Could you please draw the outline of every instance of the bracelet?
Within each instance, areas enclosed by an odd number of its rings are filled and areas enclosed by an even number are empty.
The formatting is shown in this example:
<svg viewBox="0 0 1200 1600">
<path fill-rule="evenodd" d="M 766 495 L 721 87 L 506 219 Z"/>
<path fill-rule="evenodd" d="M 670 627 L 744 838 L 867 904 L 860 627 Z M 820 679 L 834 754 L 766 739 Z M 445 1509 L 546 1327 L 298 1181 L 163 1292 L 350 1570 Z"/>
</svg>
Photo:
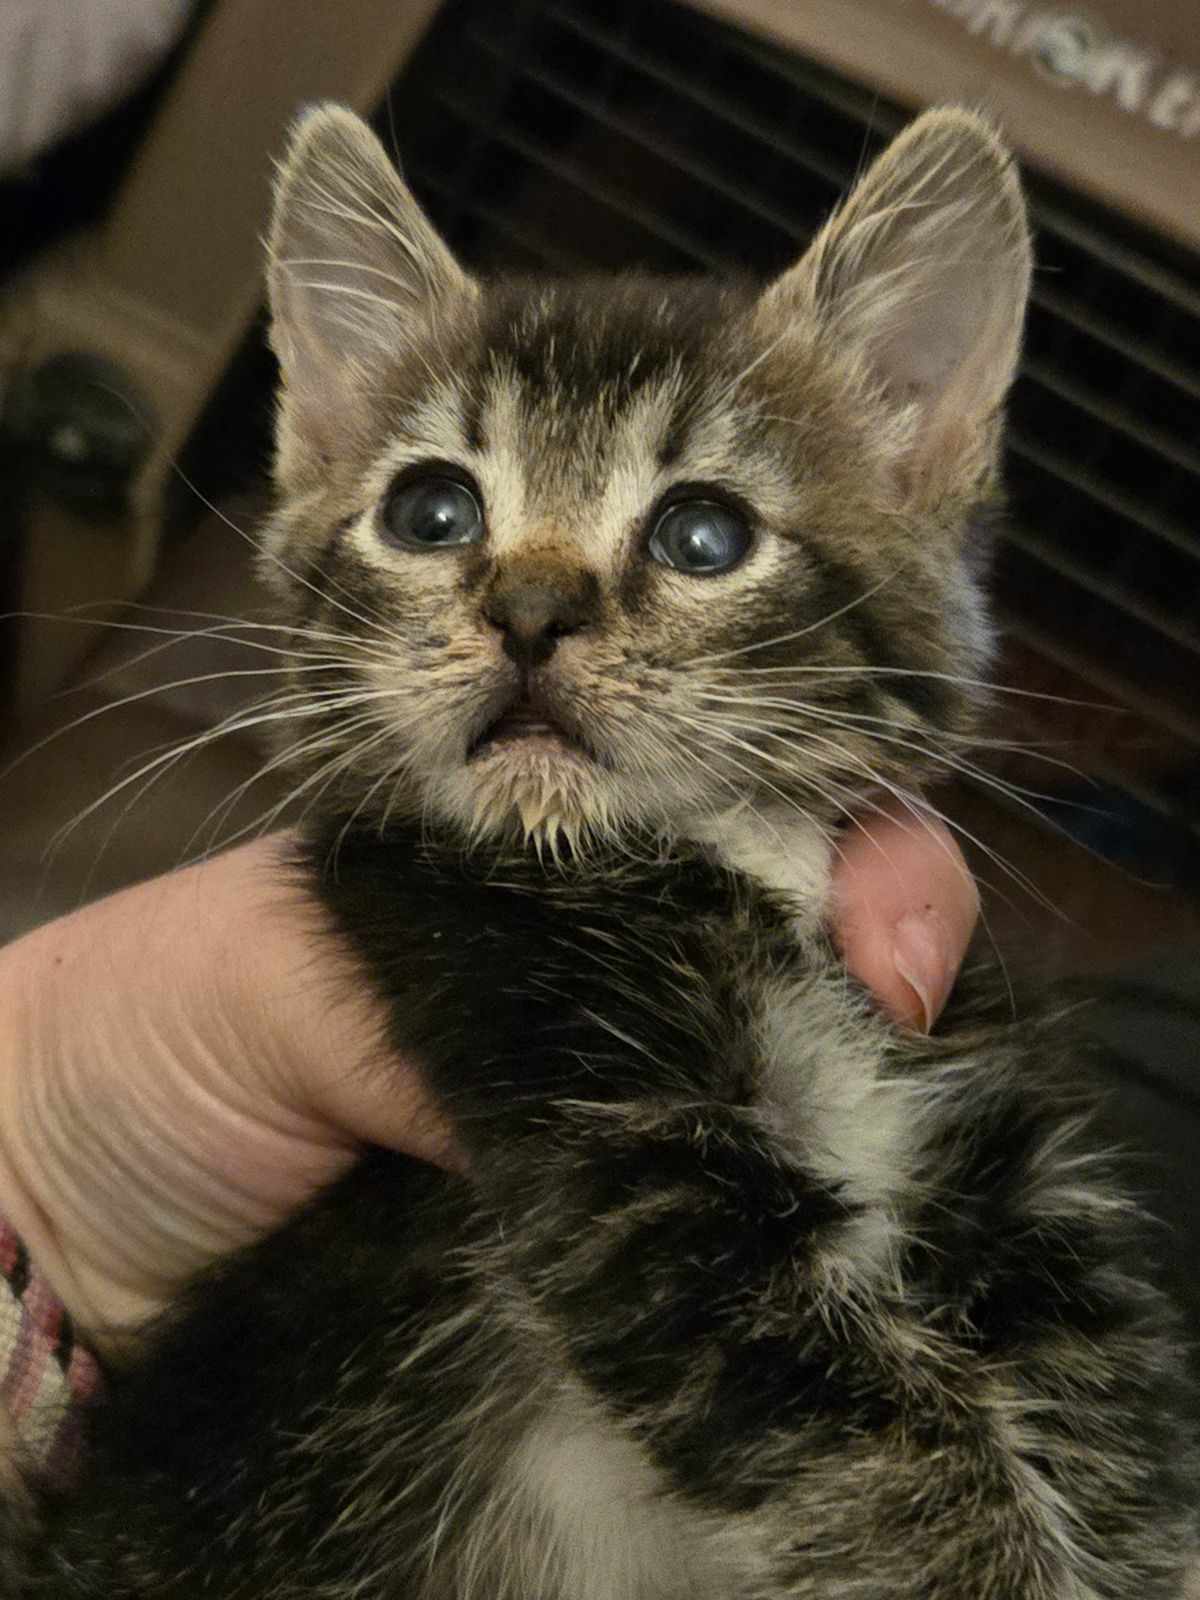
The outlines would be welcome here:
<svg viewBox="0 0 1200 1600">
<path fill-rule="evenodd" d="M 100 1389 L 101 1375 L 95 1356 L 77 1341 L 71 1318 L 30 1258 L 22 1241 L 5 1219 L 0 1216 L 0 1401 L 12 1422 L 27 1462 L 40 1479 L 58 1487 L 69 1483 L 78 1469 L 82 1442 L 83 1407 Z"/>
</svg>

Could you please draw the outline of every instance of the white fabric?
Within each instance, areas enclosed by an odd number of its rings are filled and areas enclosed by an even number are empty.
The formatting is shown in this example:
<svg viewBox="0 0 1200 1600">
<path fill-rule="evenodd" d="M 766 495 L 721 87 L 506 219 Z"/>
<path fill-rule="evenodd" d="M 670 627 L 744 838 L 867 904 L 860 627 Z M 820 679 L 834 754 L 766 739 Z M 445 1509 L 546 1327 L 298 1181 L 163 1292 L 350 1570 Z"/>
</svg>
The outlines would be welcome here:
<svg viewBox="0 0 1200 1600">
<path fill-rule="evenodd" d="M 81 126 L 132 92 L 149 74 L 180 35 L 194 0 L 0 0 L 0 173 L 10 173 L 58 139 Z"/>
</svg>

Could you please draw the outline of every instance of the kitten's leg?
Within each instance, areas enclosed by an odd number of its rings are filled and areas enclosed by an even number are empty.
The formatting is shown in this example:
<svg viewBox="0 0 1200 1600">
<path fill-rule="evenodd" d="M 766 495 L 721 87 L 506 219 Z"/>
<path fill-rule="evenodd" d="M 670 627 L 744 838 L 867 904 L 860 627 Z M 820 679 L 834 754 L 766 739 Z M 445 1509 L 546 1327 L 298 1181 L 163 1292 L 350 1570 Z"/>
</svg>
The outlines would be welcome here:
<svg viewBox="0 0 1200 1600">
<path fill-rule="evenodd" d="M 1099 1271 L 1090 1283 L 1090 1304 L 1056 1304 L 1039 1330 L 1026 1323 L 1017 1343 L 987 1351 L 954 1307 L 926 1298 L 920 1281 L 901 1282 L 897 1271 L 862 1269 L 854 1238 L 865 1219 L 773 1145 L 753 1111 L 711 1106 L 580 1110 L 551 1146 L 509 1163 L 521 1176 L 507 1197 L 520 1216 L 509 1231 L 514 1264 L 546 1326 L 558 1330 L 575 1368 L 684 1504 L 717 1520 L 742 1548 L 748 1593 L 763 1597 L 853 1595 L 858 1600 L 1097 1600 L 1179 1600 L 1188 1513 L 1173 1507 L 1158 1455 L 1174 1449 L 1160 1365 L 1171 1361 L 1152 1324 L 1158 1305 L 1142 1286 Z"/>
</svg>

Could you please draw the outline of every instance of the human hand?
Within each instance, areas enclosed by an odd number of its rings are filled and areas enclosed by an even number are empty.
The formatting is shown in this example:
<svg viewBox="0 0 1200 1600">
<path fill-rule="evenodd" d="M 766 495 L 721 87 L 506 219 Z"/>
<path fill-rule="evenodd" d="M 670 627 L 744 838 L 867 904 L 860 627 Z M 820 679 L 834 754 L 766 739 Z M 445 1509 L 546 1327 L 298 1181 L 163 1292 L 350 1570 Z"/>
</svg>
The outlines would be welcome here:
<svg viewBox="0 0 1200 1600">
<path fill-rule="evenodd" d="M 279 1225 L 301 1203 L 348 1168 L 363 1141 L 385 1144 L 451 1168 L 459 1163 L 450 1132 L 430 1103 L 414 1064 L 395 1061 L 384 1044 L 384 1013 L 330 939 L 313 939 L 325 913 L 282 869 L 287 840 L 274 837 L 129 890 L 61 919 L 0 951 L 0 1206 L 77 1323 L 99 1344 L 162 1307 L 199 1267 Z M 928 1026 L 944 1001 L 973 926 L 977 901 L 966 866 L 944 830 L 913 825 L 911 815 L 878 813 L 846 836 L 835 882 L 835 922 L 847 964 L 901 1023 Z"/>
<path fill-rule="evenodd" d="M 915 814 L 911 808 L 887 802 L 844 832 L 840 842 L 841 855 L 834 877 L 834 928 L 847 968 L 875 994 L 895 1020 L 927 1033 L 947 1001 L 978 918 L 979 900 L 974 879 L 949 829 L 942 822 Z"/>
<path fill-rule="evenodd" d="M 33 932 L 0 952 L 0 1207 L 74 1319 L 98 1345 L 162 1308 L 197 1269 L 281 1224 L 301 1203 L 347 1170 L 364 1140 L 387 1144 L 427 1160 L 455 1164 L 449 1138 L 410 1064 L 395 1061 L 383 1042 L 385 1014 L 332 939 L 313 936 L 328 925 L 324 911 L 286 866 L 289 839 L 276 835 L 114 895 Z"/>
</svg>

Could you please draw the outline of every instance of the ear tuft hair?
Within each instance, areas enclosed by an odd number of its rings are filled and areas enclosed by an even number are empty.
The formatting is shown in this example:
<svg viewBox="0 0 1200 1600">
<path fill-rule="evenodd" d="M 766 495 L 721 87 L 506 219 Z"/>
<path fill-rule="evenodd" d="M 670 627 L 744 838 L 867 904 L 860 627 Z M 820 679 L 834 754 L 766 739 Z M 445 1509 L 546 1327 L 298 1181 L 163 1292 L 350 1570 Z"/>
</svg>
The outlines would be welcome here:
<svg viewBox="0 0 1200 1600">
<path fill-rule="evenodd" d="M 984 117 L 950 107 L 929 112 L 916 119 L 875 162 L 798 263 L 769 288 L 760 303 L 760 315 L 772 323 L 794 319 L 815 320 L 824 337 L 863 363 L 882 401 L 895 412 L 906 410 L 907 457 L 900 469 L 912 491 L 935 496 L 950 486 L 987 474 L 994 460 L 997 413 L 1015 373 L 1031 274 L 1031 254 L 1024 202 L 1011 156 Z"/>
<path fill-rule="evenodd" d="M 280 431 L 281 472 L 304 452 L 325 455 L 336 450 L 341 431 L 352 424 L 364 381 L 407 345 L 416 329 L 427 327 L 459 300 L 471 297 L 475 291 L 399 176 L 377 138 L 357 115 L 338 105 L 320 105 L 305 112 L 297 122 L 280 166 L 268 246 L 268 286 L 272 317 L 271 338 L 282 367 L 285 389 Z"/>
</svg>

